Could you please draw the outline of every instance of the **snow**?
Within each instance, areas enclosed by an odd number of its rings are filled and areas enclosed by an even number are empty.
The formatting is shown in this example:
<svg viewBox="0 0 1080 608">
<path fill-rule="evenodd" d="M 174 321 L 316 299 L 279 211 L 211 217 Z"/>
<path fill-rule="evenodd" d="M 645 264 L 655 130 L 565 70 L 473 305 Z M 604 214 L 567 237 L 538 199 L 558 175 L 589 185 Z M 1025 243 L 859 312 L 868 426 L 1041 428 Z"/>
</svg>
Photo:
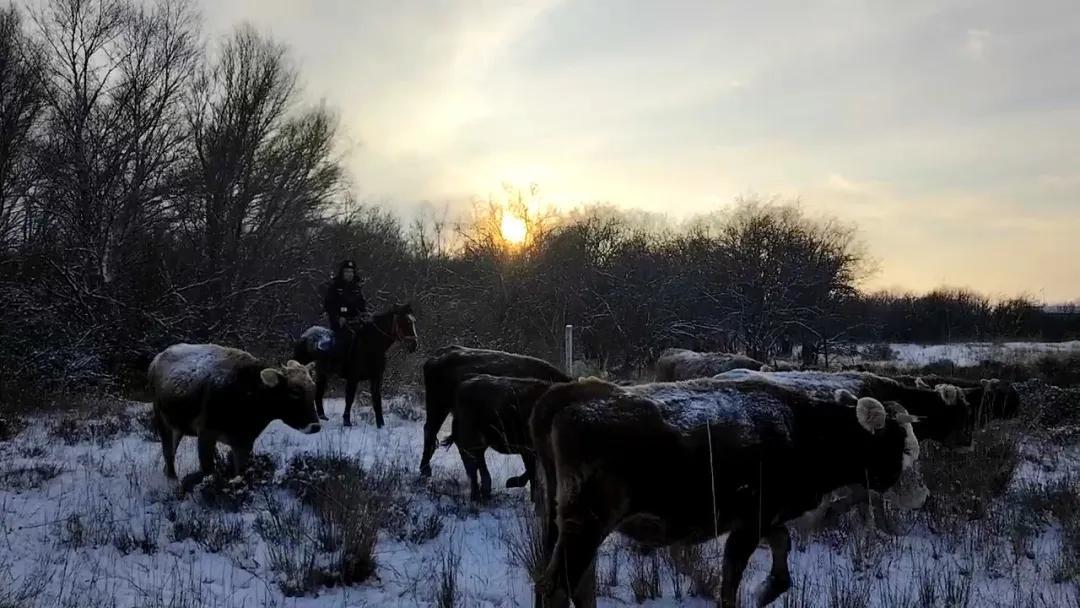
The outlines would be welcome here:
<svg viewBox="0 0 1080 608">
<path fill-rule="evenodd" d="M 440 569 L 449 550 L 460 556 L 460 605 L 487 607 L 532 606 L 530 577 L 513 560 L 504 540 L 522 527 L 520 514 L 531 512 L 526 490 L 504 488 L 505 479 L 522 471 L 520 458 L 487 453 L 496 497 L 479 509 L 468 504 L 468 490 L 456 451 L 439 449 L 432 463 L 434 476 L 421 481 L 415 473 L 422 447 L 422 423 L 393 414 L 418 405 L 396 396 L 388 405 L 387 427 L 378 431 L 367 420 L 369 411 L 362 406 L 359 426 L 341 427 L 342 401 L 327 400 L 331 420 L 318 435 L 302 435 L 275 421 L 259 439 L 254 450 L 278 458 L 281 470 L 291 457 L 308 451 L 356 455 L 367 467 L 379 462 L 405 468 L 406 490 L 417 494 L 416 510 L 443 513 L 445 526 L 435 539 L 421 543 L 383 539 L 377 549 L 378 579 L 350 588 L 321 589 L 315 597 L 285 598 L 276 585 L 277 575 L 269 566 L 268 548 L 252 526 L 260 507 L 251 505 L 235 516 L 247 523 L 246 541 L 213 554 L 191 540 L 171 543 L 166 511 L 196 509 L 189 498 L 175 499 L 173 485 L 164 478 L 159 444 L 134 432 L 109 440 L 66 445 L 49 436 L 46 421 L 32 425 L 0 448 L 0 592 L 39 585 L 44 589 L 34 606 L 74 605 L 251 607 L 344 608 L 366 606 L 434 606 Z M 885 598 L 918 592 L 919 581 L 952 573 L 972 583 L 972 606 L 1013 606 L 1033 588 L 1047 599 L 1044 605 L 1067 605 L 1070 587 L 1051 583 L 1050 565 L 1059 542 L 1055 529 L 1044 529 L 1032 547 L 1034 558 L 1013 557 L 1008 542 L 979 553 L 967 547 L 979 541 L 979 529 L 971 528 L 953 544 L 922 530 L 867 548 L 872 560 L 848 543 L 798 542 L 790 557 L 792 575 L 811 605 L 825 605 L 828 595 L 868 585 L 870 606 L 890 605 Z M 91 532 L 98 523 L 157 535 L 158 551 L 122 553 L 105 537 L 75 549 L 59 541 L 73 530 L 67 520 L 76 513 Z M 636 556 L 615 536 L 606 543 L 598 562 L 602 580 L 614 560 L 621 560 L 616 587 L 601 586 L 600 607 L 633 604 L 629 578 Z M 1052 471 L 1080 471 L 1076 452 L 1058 452 L 1054 463 L 1038 465 L 1046 451 L 1033 444 L 1015 483 L 1042 483 L 1054 478 Z M 646 602 L 645 606 L 714 606 L 708 599 L 676 600 L 666 569 L 662 569 L 663 598 Z M 769 553 L 757 551 L 742 585 L 747 598 L 768 570 Z M 181 476 L 198 467 L 194 440 L 186 439 L 179 448 L 176 465 Z M 58 467 L 60 474 L 39 485 L 28 469 Z M 719 542 L 704 546 L 705 555 L 720 556 Z M 1001 553 L 1001 562 L 989 566 L 987 560 Z"/>
<path fill-rule="evenodd" d="M 905 343 L 895 343 L 889 345 L 895 356 L 893 363 L 906 368 L 922 367 L 934 362 L 947 359 L 961 367 L 975 366 L 984 361 L 1027 363 L 1043 355 L 1066 355 L 1080 353 L 1080 340 L 1066 342 L 1025 342 L 981 343 L 977 342 L 934 345 L 928 345 Z M 856 357 L 856 360 L 871 360 L 861 357 Z"/>
</svg>

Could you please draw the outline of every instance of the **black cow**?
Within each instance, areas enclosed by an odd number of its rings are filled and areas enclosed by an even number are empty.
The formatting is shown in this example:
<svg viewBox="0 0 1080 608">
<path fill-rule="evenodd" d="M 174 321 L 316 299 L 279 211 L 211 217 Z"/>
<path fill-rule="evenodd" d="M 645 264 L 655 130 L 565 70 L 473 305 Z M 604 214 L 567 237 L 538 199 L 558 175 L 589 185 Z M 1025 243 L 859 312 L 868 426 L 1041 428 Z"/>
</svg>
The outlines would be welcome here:
<svg viewBox="0 0 1080 608">
<path fill-rule="evenodd" d="M 553 382 L 564 382 L 570 380 L 567 376 L 548 362 L 533 357 L 494 350 L 467 348 L 456 344 L 435 350 L 423 366 L 426 417 L 424 429 L 424 445 L 420 468 L 421 476 L 431 476 L 430 460 L 437 446 L 437 433 L 453 409 L 455 396 L 460 384 L 469 377 L 479 374 L 520 378 L 531 378 Z"/>
<path fill-rule="evenodd" d="M 534 404 L 552 383 L 547 381 L 523 378 L 511 378 L 481 374 L 463 381 L 457 391 L 453 414 L 451 435 L 441 443 L 445 448 L 456 443 L 471 487 L 471 499 L 475 501 L 490 499 L 491 495 L 491 479 L 483 453 L 489 448 L 503 454 L 517 454 L 521 456 L 526 472 L 506 480 L 506 488 L 519 488 L 531 483 L 534 490 L 535 455 L 532 446 L 528 426 Z"/>
<path fill-rule="evenodd" d="M 968 400 L 972 406 L 978 423 L 984 423 L 993 420 L 1014 418 L 1019 415 L 1020 403 L 1019 394 L 1011 384 L 995 378 L 976 381 L 967 379 L 935 375 L 899 375 L 894 378 L 906 386 L 925 388 L 931 388 L 943 385 L 953 385 L 965 390 L 968 396 Z"/>
<path fill-rule="evenodd" d="M 244 351 L 212 344 L 176 344 L 159 353 L 149 365 L 148 377 L 153 396 L 154 422 L 160 438 L 165 462 L 165 475 L 176 480 L 175 451 L 183 436 L 197 436 L 200 471 L 185 477 L 183 486 L 188 489 L 213 470 L 216 443 L 220 441 L 231 446 L 235 471 L 239 474 L 248 461 L 255 440 L 271 421 L 280 419 L 289 426 L 305 433 L 319 432 L 320 428 L 314 405 L 315 386 L 310 375 L 311 368 L 291 360 L 281 367 L 269 366 Z"/>
<path fill-rule="evenodd" d="M 591 571 L 598 547 L 615 530 L 651 547 L 700 543 L 729 532 L 724 551 L 720 607 L 734 608 L 741 576 L 753 551 L 764 538 L 772 549 L 772 569 L 757 597 L 760 607 L 769 604 L 791 587 L 787 559 L 791 539 L 785 523 L 816 510 L 828 494 L 850 484 L 865 484 L 882 492 L 898 486 L 902 476 L 915 474 L 919 448 L 912 426 L 913 418 L 901 409 L 890 415 L 879 401 L 863 397 L 855 408 L 764 382 L 733 383 L 709 379 L 624 387 L 593 380 L 555 385 L 537 402 L 530 427 L 538 457 L 546 568 L 537 586 L 537 605 L 556 606 L 572 595 L 576 606 L 593 605 L 595 589 Z M 917 509 L 928 495 L 921 482 L 907 486 L 898 502 Z"/>
</svg>

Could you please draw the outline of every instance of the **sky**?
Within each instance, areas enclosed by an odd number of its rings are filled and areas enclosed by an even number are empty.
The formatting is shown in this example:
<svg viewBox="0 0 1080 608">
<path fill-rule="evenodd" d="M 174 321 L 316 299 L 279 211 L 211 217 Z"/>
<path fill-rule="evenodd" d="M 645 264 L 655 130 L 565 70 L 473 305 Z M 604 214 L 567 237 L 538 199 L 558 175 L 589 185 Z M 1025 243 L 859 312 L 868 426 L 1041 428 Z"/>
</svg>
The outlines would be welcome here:
<svg viewBox="0 0 1080 608">
<path fill-rule="evenodd" d="M 943 285 L 970 287 L 992 295 L 1024 293 L 1051 302 L 1080 298 L 1080 7 L 1075 0 L 796 1 L 442 0 L 202 0 L 211 41 L 245 20 L 290 46 L 309 102 L 325 101 L 340 117 L 345 163 L 360 199 L 394 208 L 404 216 L 502 193 L 502 185 L 539 185 L 542 199 L 560 206 L 597 202 L 667 214 L 674 219 L 730 207 L 739 195 L 797 197 L 809 214 L 826 214 L 857 224 L 879 270 L 866 287 L 924 290 Z"/>
</svg>

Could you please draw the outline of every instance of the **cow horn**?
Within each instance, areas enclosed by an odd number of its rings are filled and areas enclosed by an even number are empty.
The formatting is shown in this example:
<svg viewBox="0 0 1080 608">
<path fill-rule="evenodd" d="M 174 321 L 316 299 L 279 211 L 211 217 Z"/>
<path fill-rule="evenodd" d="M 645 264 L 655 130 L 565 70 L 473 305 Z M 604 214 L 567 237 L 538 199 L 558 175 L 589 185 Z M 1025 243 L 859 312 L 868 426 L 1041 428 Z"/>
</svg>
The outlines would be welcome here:
<svg viewBox="0 0 1080 608">
<path fill-rule="evenodd" d="M 280 374 L 275 370 L 271 368 L 265 368 L 260 373 L 260 378 L 265 385 L 271 388 L 277 386 L 280 379 Z"/>
<path fill-rule="evenodd" d="M 962 394 L 959 388 L 953 385 L 947 384 L 940 384 L 935 387 L 935 389 L 946 404 L 952 406 L 956 405 L 960 402 Z"/>
<path fill-rule="evenodd" d="M 912 424 L 920 422 L 924 419 L 924 417 L 912 415 L 907 413 L 898 413 L 895 418 L 898 423 L 902 425 L 907 424 Z"/>
<path fill-rule="evenodd" d="M 920 377 L 916 377 L 915 382 L 915 386 L 919 388 L 923 388 L 928 389 L 931 387 Z"/>
<path fill-rule="evenodd" d="M 834 400 L 838 403 L 844 405 L 854 405 L 858 402 L 858 398 L 850 391 L 846 389 L 837 389 L 834 393 Z"/>
<path fill-rule="evenodd" d="M 857 400 L 856 412 L 859 424 L 872 433 L 885 427 L 887 415 L 885 408 L 878 400 L 868 397 L 864 397 Z"/>
</svg>

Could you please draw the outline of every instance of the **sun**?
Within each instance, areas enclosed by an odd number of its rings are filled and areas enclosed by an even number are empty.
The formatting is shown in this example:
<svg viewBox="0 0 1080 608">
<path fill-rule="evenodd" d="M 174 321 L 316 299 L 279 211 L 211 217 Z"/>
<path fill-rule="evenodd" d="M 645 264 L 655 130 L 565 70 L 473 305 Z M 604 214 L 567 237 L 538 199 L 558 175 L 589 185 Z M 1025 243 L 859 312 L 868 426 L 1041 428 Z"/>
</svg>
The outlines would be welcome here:
<svg viewBox="0 0 1080 608">
<path fill-rule="evenodd" d="M 528 233 L 528 228 L 524 219 L 515 215 L 509 214 L 505 214 L 502 219 L 500 227 L 502 238 L 512 245 L 520 245 L 526 240 Z"/>
</svg>

